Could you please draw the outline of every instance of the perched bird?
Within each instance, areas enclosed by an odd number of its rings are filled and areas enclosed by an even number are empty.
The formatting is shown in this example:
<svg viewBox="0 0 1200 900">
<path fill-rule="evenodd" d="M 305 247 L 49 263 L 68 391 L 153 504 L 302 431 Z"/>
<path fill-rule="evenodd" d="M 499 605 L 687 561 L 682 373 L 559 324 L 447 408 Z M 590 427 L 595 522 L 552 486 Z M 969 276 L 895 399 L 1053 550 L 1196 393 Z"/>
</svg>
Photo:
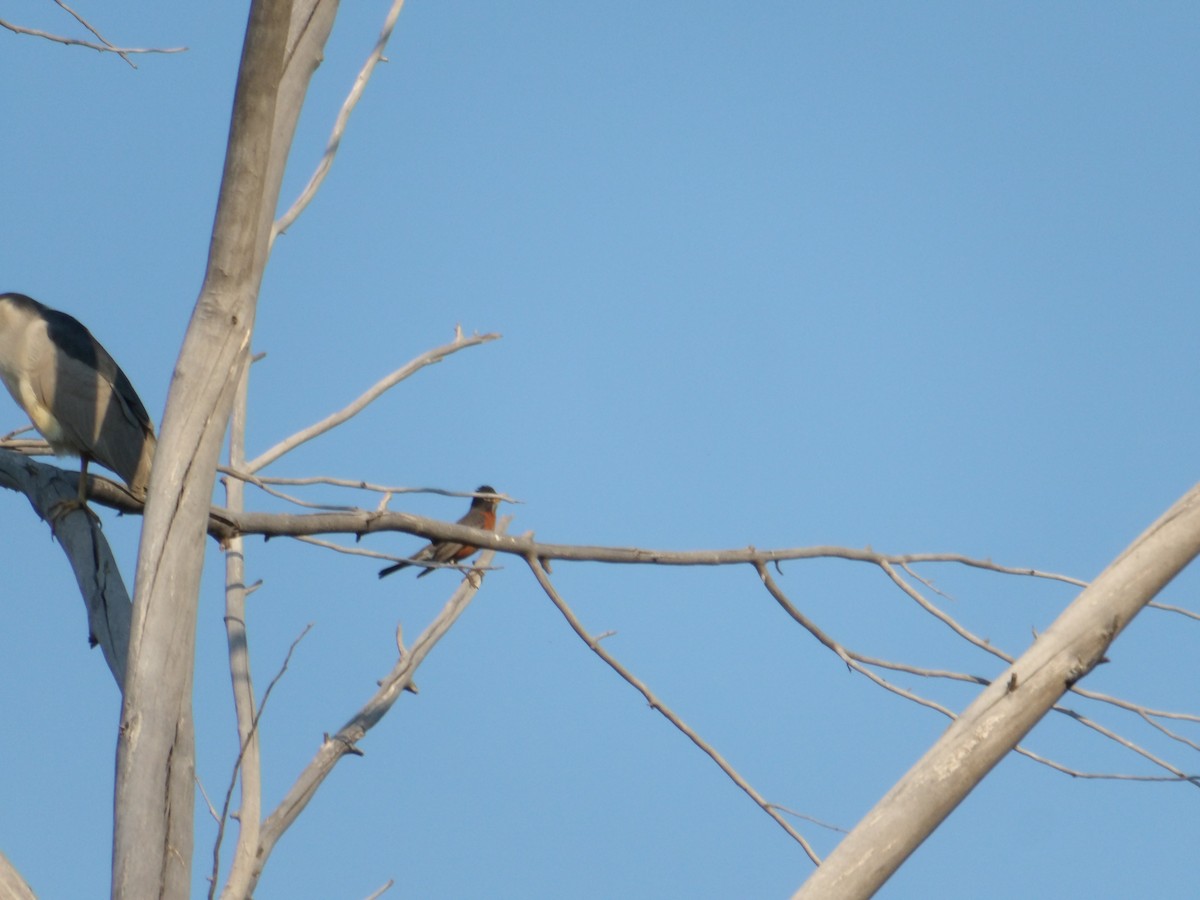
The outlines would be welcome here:
<svg viewBox="0 0 1200 900">
<path fill-rule="evenodd" d="M 78 501 L 69 501 L 61 506 L 86 508 L 87 466 L 93 460 L 117 473 L 139 499 L 145 497 L 156 444 L 155 430 L 143 404 L 124 372 L 84 325 L 68 314 L 49 308 L 27 296 L 16 293 L 0 294 L 0 379 L 57 455 L 78 455 L 81 460 Z"/>
<path fill-rule="evenodd" d="M 404 561 L 382 569 L 379 573 L 380 579 L 411 565 L 427 560 L 439 563 L 459 563 L 478 551 L 477 547 L 452 541 L 433 541 L 415 554 L 410 561 Z M 488 530 L 495 529 L 496 511 L 499 500 L 494 496 L 473 498 L 468 512 L 456 524 Z M 495 489 L 488 485 L 482 485 L 476 490 L 478 494 L 496 494 Z M 435 567 L 427 567 L 416 576 L 421 578 L 433 571 Z"/>
</svg>

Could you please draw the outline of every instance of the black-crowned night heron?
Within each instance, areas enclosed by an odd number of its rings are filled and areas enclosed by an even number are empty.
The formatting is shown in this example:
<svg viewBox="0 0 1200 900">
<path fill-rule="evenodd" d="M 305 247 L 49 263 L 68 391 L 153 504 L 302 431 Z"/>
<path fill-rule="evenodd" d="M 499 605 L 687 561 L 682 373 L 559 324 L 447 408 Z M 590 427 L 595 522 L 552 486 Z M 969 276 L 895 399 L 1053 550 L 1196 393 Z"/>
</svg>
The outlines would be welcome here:
<svg viewBox="0 0 1200 900">
<path fill-rule="evenodd" d="M 57 455 L 78 455 L 81 459 L 78 505 L 85 506 L 87 465 L 91 459 L 118 473 L 138 499 L 145 497 L 156 443 L 153 425 L 138 395 L 122 370 L 86 327 L 68 314 L 49 308 L 23 294 L 0 293 L 0 379 Z"/>
</svg>

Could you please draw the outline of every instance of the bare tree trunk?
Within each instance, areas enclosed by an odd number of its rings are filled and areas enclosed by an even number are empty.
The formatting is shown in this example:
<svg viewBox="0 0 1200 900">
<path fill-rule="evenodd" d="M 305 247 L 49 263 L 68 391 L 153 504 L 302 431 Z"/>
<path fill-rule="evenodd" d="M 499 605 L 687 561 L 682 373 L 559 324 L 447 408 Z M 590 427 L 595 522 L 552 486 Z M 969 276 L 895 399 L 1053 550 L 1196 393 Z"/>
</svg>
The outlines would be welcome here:
<svg viewBox="0 0 1200 900">
<path fill-rule="evenodd" d="M 220 445 L 229 417 L 238 375 L 246 360 L 284 166 L 303 98 L 337 11 L 336 0 L 255 0 L 251 9 L 236 90 L 227 153 L 206 275 L 172 380 L 148 497 L 138 564 L 131 638 L 117 755 L 112 896 L 130 898 L 188 898 L 191 879 L 194 751 L 191 704 L 197 602 L 207 520 Z"/>
<path fill-rule="evenodd" d="M 866 898 L 874 894 L 933 830 L 1054 705 L 1068 689 L 1099 662 L 1114 639 L 1149 601 L 1200 552 L 1200 487 L 1195 486 L 1176 503 L 1096 578 L 1016 662 L 980 694 L 934 745 L 842 841 L 794 896 L 798 898 Z"/>
</svg>

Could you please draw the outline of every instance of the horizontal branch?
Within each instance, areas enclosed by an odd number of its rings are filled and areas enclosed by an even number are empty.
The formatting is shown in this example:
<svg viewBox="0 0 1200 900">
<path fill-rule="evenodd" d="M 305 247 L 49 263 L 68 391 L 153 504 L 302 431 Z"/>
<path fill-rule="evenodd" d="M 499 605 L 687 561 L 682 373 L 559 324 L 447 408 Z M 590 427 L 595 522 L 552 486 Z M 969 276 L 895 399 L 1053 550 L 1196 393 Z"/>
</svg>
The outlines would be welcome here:
<svg viewBox="0 0 1200 900">
<path fill-rule="evenodd" d="M 400 512 L 358 510 L 351 512 L 325 512 L 308 514 L 238 513 L 214 506 L 210 531 L 218 540 L 232 535 L 276 537 L 342 533 L 357 535 L 384 532 L 399 532 L 432 539 L 462 542 L 501 553 L 547 560 L 681 566 L 715 566 L 735 564 L 776 563 L 790 560 L 832 558 L 879 564 L 955 563 L 1002 573 L 1077 583 L 1068 576 L 1022 567 L 1011 567 L 955 553 L 886 554 L 867 548 L 860 549 L 829 545 L 761 550 L 755 547 L 680 551 L 641 548 L 540 543 L 530 538 L 505 535 Z"/>
<path fill-rule="evenodd" d="M 836 558 L 885 566 L 898 566 L 921 563 L 954 563 L 999 573 L 1081 584 L 1077 578 L 1026 567 L 1011 567 L 957 553 L 928 553 L 888 554 L 865 548 L 860 549 L 831 545 L 761 550 L 755 547 L 699 550 L 665 550 L 640 548 L 539 543 L 530 537 L 505 535 L 406 513 L 381 510 L 356 509 L 299 514 L 290 513 L 238 512 L 215 505 L 211 510 L 207 533 L 221 543 L 236 536 L 295 537 L 336 534 L 359 535 L 388 532 L 409 534 L 433 540 L 453 540 L 501 553 L 545 560 L 679 566 L 715 566 L 739 564 L 778 563 L 791 560 Z M 141 514 L 142 506 L 121 485 L 89 473 L 88 494 L 91 501 L 127 514 Z"/>
</svg>

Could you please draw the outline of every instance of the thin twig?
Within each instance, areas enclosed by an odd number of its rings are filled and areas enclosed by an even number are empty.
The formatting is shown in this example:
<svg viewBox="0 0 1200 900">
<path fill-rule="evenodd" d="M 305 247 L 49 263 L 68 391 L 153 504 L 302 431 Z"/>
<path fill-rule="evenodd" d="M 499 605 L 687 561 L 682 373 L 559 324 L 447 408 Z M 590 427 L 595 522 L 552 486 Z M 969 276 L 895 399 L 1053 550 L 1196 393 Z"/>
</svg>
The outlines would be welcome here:
<svg viewBox="0 0 1200 900">
<path fill-rule="evenodd" d="M 312 503 L 273 488 L 265 480 L 249 474 L 235 470 L 231 467 L 223 466 L 217 468 L 224 474 L 254 486 L 258 488 L 268 495 L 292 504 L 301 508 L 325 511 L 337 511 L 344 512 L 353 511 L 357 507 L 341 504 L 337 505 Z"/>
<path fill-rule="evenodd" d="M 194 775 L 194 781 L 203 799 L 211 817 L 216 823 L 220 824 L 220 816 L 212 803 L 202 782 L 198 775 Z"/>
<path fill-rule="evenodd" d="M 1014 657 L 968 631 L 952 618 L 927 600 L 899 576 L 888 562 L 881 562 L 880 566 L 898 586 L 925 609 L 952 629 L 962 638 L 1011 665 Z M 1070 690 L 1077 695 L 1114 706 L 1144 716 L 1165 717 L 1200 722 L 1200 716 L 1152 709 L 1074 684 Z M 1128 748 L 1142 755 L 1147 754 L 1135 745 L 1128 743 Z M 1081 723 L 1090 724 L 1090 720 L 1079 717 Z M 1164 764 L 1171 772 L 1177 771 Z"/>
<path fill-rule="evenodd" d="M 1032 761 L 1074 778 L 1092 780 L 1127 781 L 1153 783 L 1178 783 L 1182 779 L 1172 776 L 1162 776 L 1140 775 L 1124 773 L 1107 773 L 1091 772 L 1076 770 L 1050 759 L 1045 758 L 1018 745 L 1014 750 Z"/>
<path fill-rule="evenodd" d="M 313 623 L 308 623 L 302 631 L 291 644 L 278 671 L 267 687 L 255 713 L 250 735 L 242 743 L 234 763 L 230 781 L 226 791 L 218 826 L 218 832 L 214 842 L 213 867 L 209 895 L 210 900 L 214 896 L 219 870 L 219 852 L 232 801 L 232 796 L 235 789 L 243 757 L 247 747 L 257 732 L 261 718 L 272 691 L 286 672 L 293 654 L 299 644 L 313 627 Z"/>
<path fill-rule="evenodd" d="M 394 879 L 389 879 L 385 884 L 368 896 L 365 900 L 376 900 L 391 888 L 394 884 Z"/>
<path fill-rule="evenodd" d="M 1176 767 L 1109 729 L 1073 710 L 1055 705 L 1054 710 L 1073 719 L 1097 732 L 1172 774 L 1176 780 L 1186 781 L 1200 788 L 1200 776 L 1186 774 Z"/>
<path fill-rule="evenodd" d="M 1148 604 L 1148 607 L 1164 611 L 1172 612 L 1195 620 L 1200 621 L 1200 614 L 1182 607 L 1158 602 L 1159 601 L 1152 601 Z"/>
<path fill-rule="evenodd" d="M 772 807 L 784 813 L 793 817 L 802 819 L 822 828 L 840 833 L 848 833 L 848 829 L 824 822 L 814 817 L 791 809 L 782 805 L 772 803 Z"/>
<path fill-rule="evenodd" d="M 1194 750 L 1200 752 L 1200 744 L 1168 728 L 1146 712 L 1139 711 L 1140 715 L 1149 725 L 1162 733 L 1169 738 L 1176 741 L 1184 744 Z"/>
<path fill-rule="evenodd" d="M 294 540 L 348 555 L 361 556 L 380 561 L 396 561 L 394 557 L 362 547 L 350 547 L 333 542 L 310 536 L 297 536 Z"/>
<path fill-rule="evenodd" d="M 949 627 L 957 635 L 978 648 L 994 655 L 1011 665 L 1014 658 L 993 646 L 988 642 L 969 631 L 954 619 L 928 600 L 899 575 L 889 561 L 884 560 L 879 563 L 880 567 L 898 587 L 929 613 Z"/>
<path fill-rule="evenodd" d="M 238 478 L 256 486 L 332 486 L 389 495 L 428 494 L 453 498 L 472 498 L 478 495 L 476 491 L 459 491 L 427 486 L 422 487 L 402 486 L 380 484 L 359 479 L 350 479 L 327 476 L 287 477 L 255 475 L 227 466 L 219 466 L 218 471 L 227 476 Z M 505 502 L 519 505 L 525 502 L 502 493 L 494 494 Z M 42 448 L 50 455 L 49 445 L 43 441 L 31 442 Z M 358 509 L 354 507 L 338 506 L 337 509 Z M 4 441 L 0 439 L 0 447 L 6 447 Z"/>
<path fill-rule="evenodd" d="M 922 583 L 927 588 L 948 601 L 954 602 L 954 598 L 939 588 L 928 578 L 916 572 L 910 563 L 905 562 L 900 565 L 909 575 Z"/>
</svg>

